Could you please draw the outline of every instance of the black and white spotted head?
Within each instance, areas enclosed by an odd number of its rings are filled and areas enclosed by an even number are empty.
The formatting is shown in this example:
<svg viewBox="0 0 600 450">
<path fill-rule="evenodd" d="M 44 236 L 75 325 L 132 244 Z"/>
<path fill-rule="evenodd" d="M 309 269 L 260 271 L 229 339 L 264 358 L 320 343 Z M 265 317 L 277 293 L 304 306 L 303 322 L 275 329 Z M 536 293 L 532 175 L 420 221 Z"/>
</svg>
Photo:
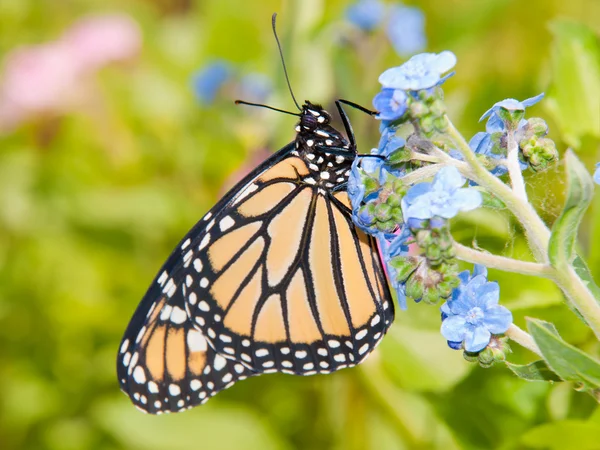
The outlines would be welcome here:
<svg viewBox="0 0 600 450">
<path fill-rule="evenodd" d="M 300 112 L 300 120 L 296 126 L 295 154 L 304 159 L 311 172 L 310 176 L 305 181 L 314 184 L 318 184 L 328 188 L 332 188 L 339 184 L 347 182 L 350 167 L 357 153 L 356 146 L 351 144 L 344 135 L 331 125 L 332 116 L 320 105 L 305 101 Z"/>
</svg>

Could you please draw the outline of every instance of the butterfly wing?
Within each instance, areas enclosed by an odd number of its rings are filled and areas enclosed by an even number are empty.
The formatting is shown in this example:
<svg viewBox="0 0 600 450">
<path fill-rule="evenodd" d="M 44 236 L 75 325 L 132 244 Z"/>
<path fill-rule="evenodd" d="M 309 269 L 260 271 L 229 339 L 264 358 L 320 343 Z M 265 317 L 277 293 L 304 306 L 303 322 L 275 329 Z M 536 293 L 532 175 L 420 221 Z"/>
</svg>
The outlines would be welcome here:
<svg viewBox="0 0 600 450">
<path fill-rule="evenodd" d="M 394 312 L 375 241 L 353 225 L 346 191 L 324 190 L 315 183 L 306 164 L 289 145 L 257 169 L 238 185 L 191 230 L 159 273 L 154 283 L 161 291 L 176 297 L 183 296 L 190 317 L 218 352 L 242 363 L 253 371 L 301 374 L 326 373 L 356 364 L 366 357 L 377 344 L 393 320 Z M 149 292 L 144 301 L 154 301 L 154 294 Z"/>
<path fill-rule="evenodd" d="M 123 338 L 117 360 L 117 371 L 121 388 L 138 408 L 145 412 L 155 414 L 180 411 L 204 403 L 212 396 L 220 391 L 229 387 L 237 381 L 254 374 L 241 364 L 221 356 L 211 347 L 201 331 L 195 328 L 189 319 L 184 305 L 185 286 L 181 287 L 183 295 L 170 295 L 156 285 L 148 292 L 147 301 L 140 304 Z"/>
</svg>

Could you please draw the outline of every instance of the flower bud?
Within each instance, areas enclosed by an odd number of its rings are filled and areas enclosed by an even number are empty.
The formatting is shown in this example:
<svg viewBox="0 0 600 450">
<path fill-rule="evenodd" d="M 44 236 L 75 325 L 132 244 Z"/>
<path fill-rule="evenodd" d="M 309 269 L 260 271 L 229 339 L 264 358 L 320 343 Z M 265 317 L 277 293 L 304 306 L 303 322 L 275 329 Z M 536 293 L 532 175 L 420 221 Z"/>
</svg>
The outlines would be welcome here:
<svg viewBox="0 0 600 450">
<path fill-rule="evenodd" d="M 549 128 L 547 124 L 543 119 L 539 118 L 529 118 L 527 122 L 526 128 L 528 132 L 537 137 L 543 137 L 548 134 Z"/>
<path fill-rule="evenodd" d="M 381 203 L 375 206 L 374 214 L 376 219 L 381 222 L 385 222 L 391 219 L 391 206 L 386 203 Z"/>
</svg>

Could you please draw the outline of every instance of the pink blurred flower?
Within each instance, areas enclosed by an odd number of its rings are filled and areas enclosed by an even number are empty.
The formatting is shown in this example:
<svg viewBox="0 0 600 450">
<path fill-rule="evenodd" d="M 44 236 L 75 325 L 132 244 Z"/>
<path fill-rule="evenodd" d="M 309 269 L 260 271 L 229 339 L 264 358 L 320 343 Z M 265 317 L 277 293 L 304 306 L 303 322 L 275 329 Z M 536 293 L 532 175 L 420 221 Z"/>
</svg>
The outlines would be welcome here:
<svg viewBox="0 0 600 450">
<path fill-rule="evenodd" d="M 137 56 L 141 48 L 142 38 L 140 29 L 136 22 L 128 16 L 119 14 L 91 16 L 81 19 L 72 26 L 63 36 L 62 40 L 72 53 L 72 57 L 78 61 L 83 71 L 95 70 L 111 63 L 129 60 Z"/>
<path fill-rule="evenodd" d="M 74 100 L 86 87 L 85 79 L 105 65 L 133 58 L 137 55 L 141 47 L 141 35 L 139 27 L 132 19 L 124 15 L 104 15 L 85 18 L 77 22 L 56 41 L 38 45 L 16 48 L 5 57 L 3 64 L 3 71 L 0 75 L 0 130 L 9 129 L 35 116 L 53 113 L 60 113 L 73 107 Z"/>
<path fill-rule="evenodd" d="M 22 47 L 13 51 L 6 57 L 0 85 L 0 117 L 9 122 L 19 122 L 25 116 L 58 109 L 65 105 L 69 93 L 77 79 L 77 64 L 71 57 L 67 49 L 61 44 L 57 42 L 35 46 Z"/>
</svg>

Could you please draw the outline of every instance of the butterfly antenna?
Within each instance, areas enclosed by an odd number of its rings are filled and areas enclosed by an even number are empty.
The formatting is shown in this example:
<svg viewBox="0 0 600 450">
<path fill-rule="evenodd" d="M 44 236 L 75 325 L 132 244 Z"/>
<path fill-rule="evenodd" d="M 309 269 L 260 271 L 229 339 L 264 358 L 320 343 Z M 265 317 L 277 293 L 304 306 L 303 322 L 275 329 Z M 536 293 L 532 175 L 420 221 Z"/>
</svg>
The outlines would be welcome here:
<svg viewBox="0 0 600 450">
<path fill-rule="evenodd" d="M 260 107 L 279 112 L 291 115 L 297 116 L 301 115 L 300 114 L 284 110 L 267 105 L 263 104 L 249 102 L 241 100 L 236 100 L 235 103 L 236 105 L 243 104 L 241 105 L 246 105 Z"/>
<path fill-rule="evenodd" d="M 298 103 L 293 93 L 288 74 L 281 45 L 281 44 L 276 31 L 276 21 L 277 13 L 274 13 L 272 17 L 272 27 L 275 39 L 276 40 L 283 68 L 287 84 L 293 101 L 298 109 L 301 110 L 301 108 Z"/>
<path fill-rule="evenodd" d="M 377 111 L 373 111 L 366 108 L 353 102 L 343 99 L 342 99 L 337 100 L 341 103 L 345 104 L 361 111 L 372 116 L 379 114 Z"/>
</svg>

